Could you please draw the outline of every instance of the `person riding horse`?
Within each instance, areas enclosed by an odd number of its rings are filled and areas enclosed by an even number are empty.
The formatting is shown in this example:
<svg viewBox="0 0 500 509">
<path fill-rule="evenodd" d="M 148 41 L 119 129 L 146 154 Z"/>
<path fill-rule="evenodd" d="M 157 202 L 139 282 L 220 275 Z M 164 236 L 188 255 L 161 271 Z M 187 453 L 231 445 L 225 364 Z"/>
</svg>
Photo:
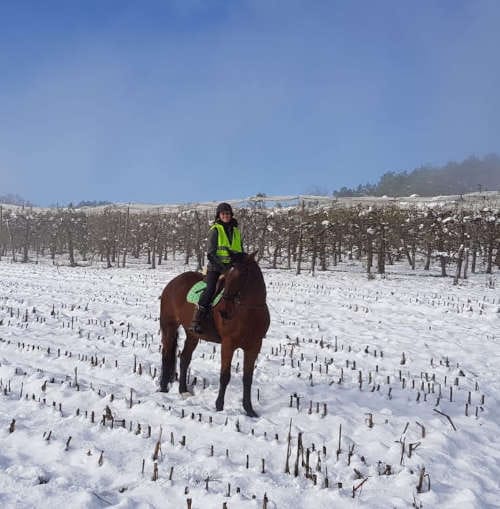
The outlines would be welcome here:
<svg viewBox="0 0 500 509">
<path fill-rule="evenodd" d="M 197 333 L 202 333 L 204 329 L 202 325 L 210 310 L 210 305 L 215 294 L 217 282 L 221 274 L 225 273 L 231 267 L 231 262 L 230 253 L 243 253 L 241 235 L 237 221 L 234 217 L 232 208 L 230 204 L 223 202 L 217 206 L 214 224 L 210 227 L 207 243 L 207 251 L 208 265 L 206 281 L 207 285 L 200 297 L 198 305 L 194 313 L 191 328 Z"/>
</svg>

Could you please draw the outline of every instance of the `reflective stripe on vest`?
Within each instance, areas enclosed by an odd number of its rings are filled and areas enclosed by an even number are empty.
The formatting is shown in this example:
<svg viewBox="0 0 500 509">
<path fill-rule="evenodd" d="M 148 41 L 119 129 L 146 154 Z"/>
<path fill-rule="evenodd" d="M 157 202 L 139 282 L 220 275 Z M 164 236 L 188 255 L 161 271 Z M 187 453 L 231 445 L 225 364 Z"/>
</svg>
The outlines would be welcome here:
<svg viewBox="0 0 500 509">
<path fill-rule="evenodd" d="M 230 264 L 231 260 L 228 250 L 231 251 L 240 253 L 242 252 L 241 239 L 241 235 L 239 230 L 237 227 L 233 227 L 232 241 L 230 244 L 228 237 L 224 228 L 221 224 L 215 223 L 210 229 L 217 229 L 218 233 L 218 247 L 216 253 L 221 262 L 225 264 Z"/>
</svg>

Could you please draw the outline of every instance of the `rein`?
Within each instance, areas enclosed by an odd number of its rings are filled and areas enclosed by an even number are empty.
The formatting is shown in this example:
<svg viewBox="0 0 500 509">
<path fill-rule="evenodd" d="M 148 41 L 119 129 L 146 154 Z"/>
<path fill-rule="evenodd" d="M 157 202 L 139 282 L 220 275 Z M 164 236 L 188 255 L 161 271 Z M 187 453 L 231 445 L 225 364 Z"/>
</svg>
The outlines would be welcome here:
<svg viewBox="0 0 500 509">
<path fill-rule="evenodd" d="M 258 305 L 254 305 L 242 303 L 239 299 L 239 291 L 235 294 L 230 296 L 225 296 L 223 293 L 222 299 L 227 300 L 230 302 L 234 303 L 235 306 L 238 306 L 243 307 L 249 309 L 262 309 L 267 308 L 267 303 L 262 304 Z"/>
</svg>

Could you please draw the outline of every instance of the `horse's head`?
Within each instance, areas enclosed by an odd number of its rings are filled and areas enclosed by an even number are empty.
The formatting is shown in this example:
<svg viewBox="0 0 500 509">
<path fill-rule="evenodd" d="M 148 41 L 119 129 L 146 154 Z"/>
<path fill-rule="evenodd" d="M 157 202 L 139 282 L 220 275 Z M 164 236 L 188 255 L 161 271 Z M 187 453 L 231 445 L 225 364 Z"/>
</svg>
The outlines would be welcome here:
<svg viewBox="0 0 500 509">
<path fill-rule="evenodd" d="M 250 269 L 252 264 L 255 264 L 255 256 L 257 252 L 251 254 L 243 253 L 230 253 L 231 261 L 231 267 L 225 275 L 225 288 L 224 292 L 225 298 L 230 300 L 235 298 L 239 294 L 240 294 L 248 280 Z"/>
<path fill-rule="evenodd" d="M 235 303 L 239 300 L 253 278 L 253 273 L 252 268 L 256 265 L 255 258 L 256 252 L 251 254 L 243 253 L 230 253 L 232 267 L 225 273 L 225 280 L 223 298 L 223 304 L 221 313 L 224 318 L 230 319 L 234 312 Z"/>
</svg>

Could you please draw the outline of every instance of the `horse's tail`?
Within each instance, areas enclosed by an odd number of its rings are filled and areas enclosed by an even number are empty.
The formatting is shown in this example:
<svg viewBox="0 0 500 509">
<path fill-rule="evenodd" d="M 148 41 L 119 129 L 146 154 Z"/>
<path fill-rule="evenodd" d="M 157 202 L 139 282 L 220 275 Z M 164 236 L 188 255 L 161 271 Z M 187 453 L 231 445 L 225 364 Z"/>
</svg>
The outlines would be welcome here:
<svg viewBox="0 0 500 509">
<path fill-rule="evenodd" d="M 167 293 L 165 287 L 159 299 L 160 299 L 160 315 L 159 319 L 160 325 L 160 331 L 162 336 L 167 333 L 168 316 L 167 301 Z"/>
<path fill-rule="evenodd" d="M 171 297 L 168 292 L 168 285 L 163 291 L 160 298 L 160 315 L 159 319 L 160 325 L 160 331 L 163 337 L 167 336 L 172 337 L 173 331 L 177 331 L 179 325 L 176 318 L 176 313 L 174 301 Z"/>
</svg>

